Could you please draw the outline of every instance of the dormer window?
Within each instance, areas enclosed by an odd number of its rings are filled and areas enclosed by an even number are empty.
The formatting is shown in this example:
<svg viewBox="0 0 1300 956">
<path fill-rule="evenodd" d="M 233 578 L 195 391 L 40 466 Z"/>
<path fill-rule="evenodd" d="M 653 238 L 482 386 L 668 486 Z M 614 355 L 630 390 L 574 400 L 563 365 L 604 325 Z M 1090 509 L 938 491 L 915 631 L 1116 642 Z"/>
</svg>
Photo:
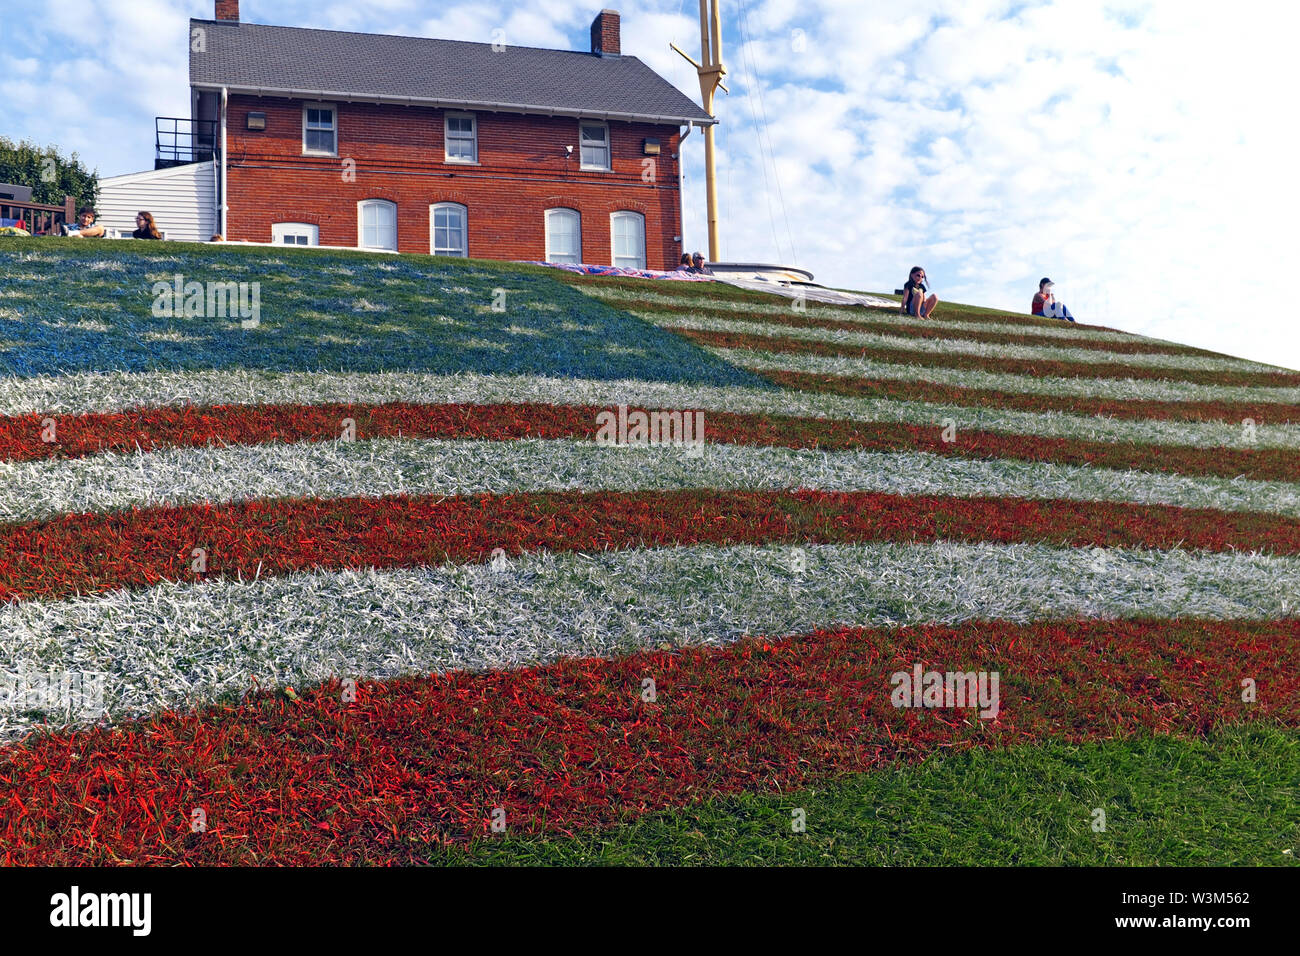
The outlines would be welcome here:
<svg viewBox="0 0 1300 956">
<path fill-rule="evenodd" d="M 610 134 L 608 124 L 583 122 L 580 125 L 580 163 L 582 169 L 610 171 Z"/>
<path fill-rule="evenodd" d="M 305 104 L 303 112 L 303 155 L 337 157 L 337 115 L 334 106 L 327 104 Z"/>
</svg>

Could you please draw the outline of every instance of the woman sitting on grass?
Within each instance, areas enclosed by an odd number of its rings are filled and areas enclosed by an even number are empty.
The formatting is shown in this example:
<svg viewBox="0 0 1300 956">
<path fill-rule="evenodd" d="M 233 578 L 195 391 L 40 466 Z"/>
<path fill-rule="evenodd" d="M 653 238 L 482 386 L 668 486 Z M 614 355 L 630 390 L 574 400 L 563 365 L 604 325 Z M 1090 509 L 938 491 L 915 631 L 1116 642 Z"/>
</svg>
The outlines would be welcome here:
<svg viewBox="0 0 1300 956">
<path fill-rule="evenodd" d="M 909 275 L 909 279 L 903 288 L 903 298 L 900 310 L 906 314 L 921 318 L 927 318 L 931 317 L 937 305 L 937 296 L 932 294 L 927 298 L 926 274 L 922 267 L 913 267 Z"/>
<path fill-rule="evenodd" d="M 137 214 L 136 221 L 137 228 L 131 233 L 133 239 L 146 239 L 161 240 L 162 238 L 152 214 L 146 211 L 142 211 Z"/>
<path fill-rule="evenodd" d="M 1031 313 L 1036 316 L 1064 319 L 1074 323 L 1075 319 L 1066 306 L 1056 300 L 1052 290 L 1054 286 L 1050 278 L 1045 277 L 1040 280 L 1039 290 L 1032 299 L 1031 306 Z"/>
</svg>

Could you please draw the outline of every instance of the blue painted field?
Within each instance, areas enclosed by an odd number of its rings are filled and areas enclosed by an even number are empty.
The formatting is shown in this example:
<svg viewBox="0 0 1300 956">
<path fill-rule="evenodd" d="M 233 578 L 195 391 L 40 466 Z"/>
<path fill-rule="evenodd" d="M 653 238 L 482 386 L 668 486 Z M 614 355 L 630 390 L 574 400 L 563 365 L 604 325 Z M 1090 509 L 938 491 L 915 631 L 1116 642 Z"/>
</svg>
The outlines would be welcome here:
<svg viewBox="0 0 1300 956">
<path fill-rule="evenodd" d="M 727 364 L 681 338 L 588 297 L 536 267 L 419 256 L 392 256 L 336 251 L 46 239 L 6 239 L 0 247 L 0 375 L 24 377 L 87 371 L 138 371 L 254 368 L 271 370 L 476 372 L 604 379 L 633 378 L 686 383 L 766 386 L 759 378 Z M 258 286 L 259 322 L 247 328 L 233 305 L 224 317 L 167 316 L 154 286 L 173 283 L 179 274 L 183 283 L 247 283 Z"/>
</svg>

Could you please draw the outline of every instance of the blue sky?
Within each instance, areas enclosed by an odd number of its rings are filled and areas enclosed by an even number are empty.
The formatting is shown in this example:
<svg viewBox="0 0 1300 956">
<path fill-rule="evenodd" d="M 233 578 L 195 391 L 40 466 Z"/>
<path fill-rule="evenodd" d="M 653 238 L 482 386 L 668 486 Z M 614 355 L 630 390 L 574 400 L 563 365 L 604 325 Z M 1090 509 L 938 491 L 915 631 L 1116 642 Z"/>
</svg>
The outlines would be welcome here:
<svg viewBox="0 0 1300 956">
<path fill-rule="evenodd" d="M 914 263 L 925 266 L 940 297 L 1025 311 L 1039 277 L 1052 276 L 1060 296 L 1083 319 L 1300 368 L 1300 332 L 1291 317 L 1286 282 L 1300 244 L 1294 233 L 1300 206 L 1287 146 L 1298 72 L 1290 46 L 1300 20 L 1295 4 L 1241 0 L 1230 9 L 1200 0 L 1011 2 L 1003 0 L 723 0 L 724 52 L 732 93 L 718 100 L 723 259 L 797 262 L 831 285 L 891 291 Z M 6 37 L 0 53 L 0 133 L 75 150 L 104 176 L 136 171 L 152 165 L 153 116 L 187 113 L 185 21 L 212 15 L 212 0 L 50 0 L 4 6 Z M 587 27 L 604 0 L 522 0 L 514 3 L 407 0 L 242 0 L 243 18 L 255 22 L 490 41 L 498 28 L 512 44 L 587 49 Z M 639 56 L 698 101 L 695 72 L 667 48 L 670 41 L 697 55 L 699 43 L 694 1 L 622 2 L 624 52 Z M 686 142 L 685 234 L 689 245 L 703 247 L 702 136 Z"/>
</svg>

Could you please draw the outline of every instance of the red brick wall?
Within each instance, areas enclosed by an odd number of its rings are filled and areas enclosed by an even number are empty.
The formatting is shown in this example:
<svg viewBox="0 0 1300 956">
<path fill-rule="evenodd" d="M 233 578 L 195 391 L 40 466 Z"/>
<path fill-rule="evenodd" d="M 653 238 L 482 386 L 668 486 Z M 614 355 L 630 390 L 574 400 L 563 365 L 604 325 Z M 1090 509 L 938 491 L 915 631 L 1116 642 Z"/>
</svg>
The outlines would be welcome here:
<svg viewBox="0 0 1300 956">
<path fill-rule="evenodd" d="M 628 209 L 645 215 L 648 268 L 675 269 L 681 252 L 678 162 L 671 158 L 678 148 L 678 127 L 611 122 L 612 172 L 579 170 L 578 119 L 477 112 L 479 162 L 477 166 L 444 162 L 444 111 L 420 107 L 337 103 L 338 158 L 302 156 L 302 101 L 238 95 L 230 97 L 228 117 L 228 239 L 269 242 L 274 222 L 306 222 L 319 226 L 321 245 L 354 246 L 358 244 L 357 201 L 379 197 L 397 203 L 399 252 L 430 253 L 429 205 L 447 200 L 467 206 L 469 256 L 520 261 L 545 258 L 544 209 L 561 206 L 577 209 L 582 214 L 583 260 L 596 264 L 611 263 L 610 213 Z M 266 131 L 253 133 L 245 128 L 249 110 L 266 113 Z M 645 158 L 641 146 L 645 138 L 660 139 L 661 154 Z M 643 159 L 652 159 L 655 182 L 643 182 Z M 344 159 L 355 161 L 355 182 L 344 181 Z"/>
</svg>

